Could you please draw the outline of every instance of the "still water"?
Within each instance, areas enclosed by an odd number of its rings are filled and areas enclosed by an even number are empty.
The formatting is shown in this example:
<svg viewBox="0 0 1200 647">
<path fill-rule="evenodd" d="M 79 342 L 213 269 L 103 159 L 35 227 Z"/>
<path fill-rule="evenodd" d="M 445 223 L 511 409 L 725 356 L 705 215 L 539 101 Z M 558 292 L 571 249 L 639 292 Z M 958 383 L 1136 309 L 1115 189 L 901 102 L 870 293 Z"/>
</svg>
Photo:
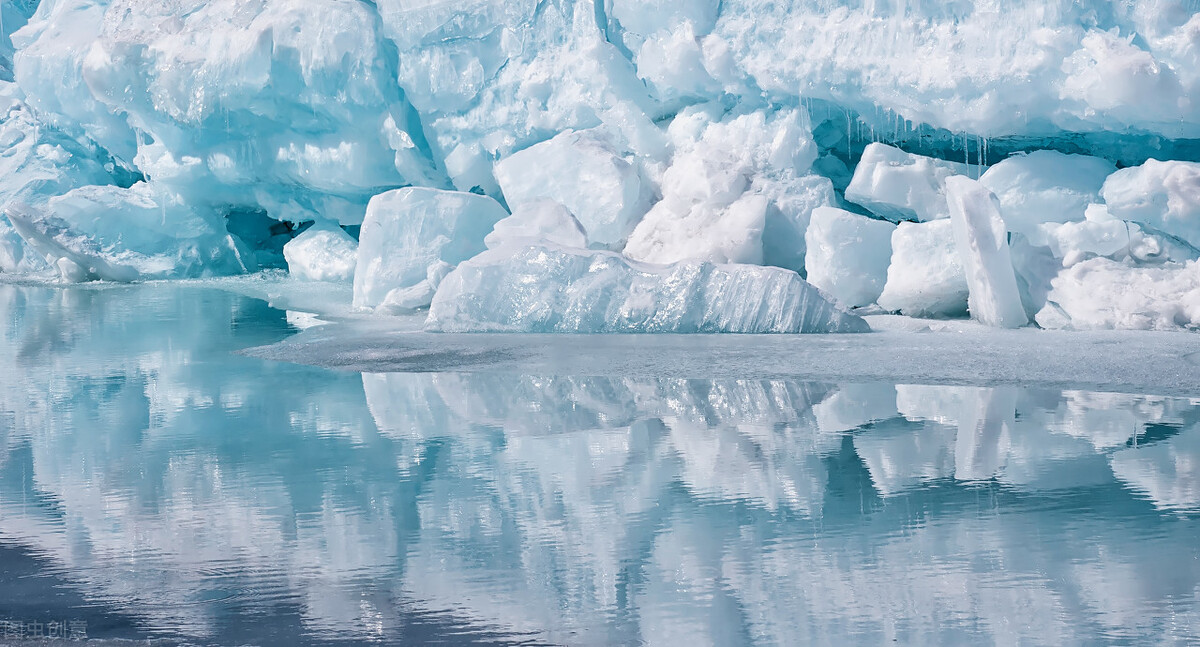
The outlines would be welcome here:
<svg viewBox="0 0 1200 647">
<path fill-rule="evenodd" d="M 294 332 L 284 311 L 223 290 L 171 285 L 70 289 L 0 285 L 0 624 L 0 631 L 73 627 L 91 638 L 225 645 L 334 643 L 763 645 L 822 644 L 1007 644 L 1186 643 L 1200 641 L 1200 399 L 1017 388 L 495 374 L 358 374 L 252 359 L 232 351 L 282 340 Z"/>
</svg>

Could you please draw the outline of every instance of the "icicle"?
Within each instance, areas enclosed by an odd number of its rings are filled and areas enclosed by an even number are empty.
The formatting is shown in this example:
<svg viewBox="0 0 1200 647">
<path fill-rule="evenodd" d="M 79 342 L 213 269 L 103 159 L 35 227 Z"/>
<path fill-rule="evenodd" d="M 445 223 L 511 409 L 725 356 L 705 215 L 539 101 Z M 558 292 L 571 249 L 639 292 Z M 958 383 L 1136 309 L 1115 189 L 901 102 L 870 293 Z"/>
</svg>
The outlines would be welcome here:
<svg viewBox="0 0 1200 647">
<path fill-rule="evenodd" d="M 850 112 L 847 108 L 845 112 L 847 123 L 847 152 L 848 160 L 852 159 L 852 147 L 853 125 L 850 118 Z"/>
</svg>

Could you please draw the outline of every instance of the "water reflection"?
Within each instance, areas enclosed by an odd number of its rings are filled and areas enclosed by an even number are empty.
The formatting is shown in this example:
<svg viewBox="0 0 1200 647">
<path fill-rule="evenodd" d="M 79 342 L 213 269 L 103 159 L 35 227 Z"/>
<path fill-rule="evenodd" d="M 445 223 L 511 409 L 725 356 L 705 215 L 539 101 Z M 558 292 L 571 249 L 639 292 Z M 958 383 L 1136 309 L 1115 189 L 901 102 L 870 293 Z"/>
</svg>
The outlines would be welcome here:
<svg viewBox="0 0 1200 647">
<path fill-rule="evenodd" d="M 1070 644 L 1104 640 L 1195 641 L 1200 633 L 1200 401 L 1148 396 L 994 388 L 460 374 L 349 374 L 243 358 L 228 351 L 280 339 L 292 331 L 285 312 L 224 292 L 177 285 L 61 290 L 0 285 L 0 367 L 0 474 L 0 542 L 32 551 L 92 604 L 128 616 L 147 633 L 227 644 L 346 641 L 604 644 L 785 644 L 902 641 L 907 643 L 1020 642 Z M 18 583 L 0 579 L 0 600 L 12 599 Z"/>
</svg>

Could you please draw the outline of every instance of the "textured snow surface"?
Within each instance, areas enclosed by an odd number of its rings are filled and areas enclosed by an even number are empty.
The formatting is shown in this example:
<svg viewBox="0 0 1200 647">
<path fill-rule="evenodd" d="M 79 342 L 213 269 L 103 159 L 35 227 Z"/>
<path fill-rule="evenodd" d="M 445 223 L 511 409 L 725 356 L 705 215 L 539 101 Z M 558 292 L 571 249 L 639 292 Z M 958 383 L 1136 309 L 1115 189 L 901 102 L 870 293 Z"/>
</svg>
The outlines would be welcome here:
<svg viewBox="0 0 1200 647">
<path fill-rule="evenodd" d="M 1073 288 L 1099 295 L 1112 288 L 1104 273 L 1074 270 L 1093 259 L 1107 259 L 1133 272 L 1184 278 L 1200 244 L 1200 6 L 1189 0 L 966 0 L 955 2 L 776 2 L 765 0 L 612 0 L 417 2 L 406 0 L 0 0 L 0 209 L 16 215 L 0 218 L 0 271 L 68 281 L 196 277 L 287 267 L 300 278 L 354 282 L 357 306 L 393 314 L 426 308 L 453 267 L 513 240 L 611 252 L 613 263 L 729 267 L 732 276 L 765 276 L 764 265 L 807 276 L 845 305 L 934 317 L 963 316 L 970 282 L 973 314 L 996 325 L 1018 325 L 1008 273 L 1013 273 L 1022 308 L 1041 325 L 1128 327 L 1148 316 L 1156 326 L 1192 327 L 1189 317 L 1159 316 L 1165 308 L 1114 298 L 1114 316 L 1100 319 L 1064 304 Z M 885 250 L 882 221 L 927 223 L 951 218 L 947 185 L 959 177 L 977 180 L 996 197 L 998 213 L 977 218 L 956 241 L 950 226 L 899 225 Z M 842 208 L 862 236 L 813 218 L 822 208 Z M 997 243 L 995 255 L 960 249 L 985 230 Z M 1162 296 L 1187 310 L 1193 292 L 1167 289 Z M 537 278 L 581 288 L 580 276 Z"/>
</svg>

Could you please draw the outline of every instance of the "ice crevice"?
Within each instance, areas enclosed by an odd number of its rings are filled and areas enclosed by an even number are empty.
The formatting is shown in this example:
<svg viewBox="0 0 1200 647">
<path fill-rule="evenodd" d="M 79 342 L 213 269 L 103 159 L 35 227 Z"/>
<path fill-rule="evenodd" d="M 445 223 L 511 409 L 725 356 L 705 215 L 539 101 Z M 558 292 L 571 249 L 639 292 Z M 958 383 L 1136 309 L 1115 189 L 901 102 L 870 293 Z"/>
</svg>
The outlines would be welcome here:
<svg viewBox="0 0 1200 647">
<path fill-rule="evenodd" d="M 480 0 L 469 3 L 412 3 L 405 0 L 219 0 L 181 5 L 135 0 L 0 0 L 0 80 L 0 140 L 0 271 L 67 281 L 203 277 L 286 266 L 296 279 L 353 283 L 356 307 L 374 313 L 428 313 L 430 330 L 785 332 L 852 329 L 856 312 L 973 319 L 1000 327 L 1193 329 L 1199 326 L 1195 268 L 1200 252 L 1200 10 L 1185 1 L 866 3 L 787 4 L 760 0 Z"/>
</svg>

